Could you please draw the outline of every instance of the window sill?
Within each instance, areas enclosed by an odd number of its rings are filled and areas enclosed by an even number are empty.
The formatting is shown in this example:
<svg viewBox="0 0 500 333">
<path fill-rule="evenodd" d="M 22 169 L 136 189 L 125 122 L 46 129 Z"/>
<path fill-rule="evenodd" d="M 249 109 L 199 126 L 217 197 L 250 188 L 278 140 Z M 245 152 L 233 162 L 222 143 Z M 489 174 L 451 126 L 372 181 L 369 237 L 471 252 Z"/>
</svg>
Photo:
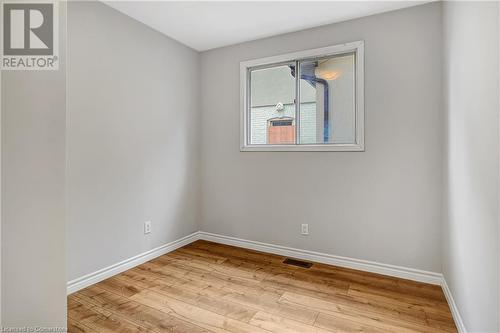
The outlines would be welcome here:
<svg viewBox="0 0 500 333">
<path fill-rule="evenodd" d="M 361 152 L 365 150 L 364 145 L 358 144 L 321 144 L 319 145 L 251 145 L 241 146 L 240 149 L 241 152 Z"/>
</svg>

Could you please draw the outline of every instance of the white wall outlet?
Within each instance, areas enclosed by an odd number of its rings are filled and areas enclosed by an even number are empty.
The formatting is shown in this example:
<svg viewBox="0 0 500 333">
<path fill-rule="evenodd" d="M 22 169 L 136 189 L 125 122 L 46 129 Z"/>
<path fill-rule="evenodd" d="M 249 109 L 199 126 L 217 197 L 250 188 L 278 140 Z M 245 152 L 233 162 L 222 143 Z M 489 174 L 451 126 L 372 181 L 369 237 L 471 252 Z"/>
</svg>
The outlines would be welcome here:
<svg viewBox="0 0 500 333">
<path fill-rule="evenodd" d="M 309 233 L 309 228 L 308 224 L 302 224 L 301 227 L 301 234 L 304 235 L 308 235 Z"/>
<path fill-rule="evenodd" d="M 144 234 L 149 234 L 151 231 L 151 221 L 145 221 L 144 224 Z"/>
</svg>

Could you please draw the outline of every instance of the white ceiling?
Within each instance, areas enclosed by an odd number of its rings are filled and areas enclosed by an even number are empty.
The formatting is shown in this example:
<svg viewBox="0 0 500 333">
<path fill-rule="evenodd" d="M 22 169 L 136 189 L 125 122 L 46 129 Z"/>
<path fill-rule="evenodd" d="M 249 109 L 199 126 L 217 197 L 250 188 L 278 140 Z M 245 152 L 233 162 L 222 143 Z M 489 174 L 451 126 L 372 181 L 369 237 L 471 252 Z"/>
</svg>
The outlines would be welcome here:
<svg viewBox="0 0 500 333">
<path fill-rule="evenodd" d="M 247 41 L 342 21 L 421 4 L 429 1 L 253 1 L 104 1 L 110 6 L 168 36 L 198 51 L 202 51 Z"/>
</svg>

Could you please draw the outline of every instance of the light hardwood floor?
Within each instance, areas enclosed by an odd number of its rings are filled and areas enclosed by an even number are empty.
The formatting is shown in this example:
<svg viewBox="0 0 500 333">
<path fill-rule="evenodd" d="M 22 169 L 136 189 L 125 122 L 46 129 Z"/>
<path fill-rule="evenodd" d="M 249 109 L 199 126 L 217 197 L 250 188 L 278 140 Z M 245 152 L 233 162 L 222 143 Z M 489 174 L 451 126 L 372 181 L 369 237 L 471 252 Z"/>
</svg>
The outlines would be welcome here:
<svg viewBox="0 0 500 333">
<path fill-rule="evenodd" d="M 416 282 L 315 263 L 311 268 L 307 269 L 282 264 L 284 257 L 203 241 L 198 241 L 68 296 L 68 332 L 181 332 L 185 333 L 224 332 L 268 333 L 273 332 L 319 333 L 338 332 L 457 332 L 448 305 L 440 287 Z"/>
</svg>

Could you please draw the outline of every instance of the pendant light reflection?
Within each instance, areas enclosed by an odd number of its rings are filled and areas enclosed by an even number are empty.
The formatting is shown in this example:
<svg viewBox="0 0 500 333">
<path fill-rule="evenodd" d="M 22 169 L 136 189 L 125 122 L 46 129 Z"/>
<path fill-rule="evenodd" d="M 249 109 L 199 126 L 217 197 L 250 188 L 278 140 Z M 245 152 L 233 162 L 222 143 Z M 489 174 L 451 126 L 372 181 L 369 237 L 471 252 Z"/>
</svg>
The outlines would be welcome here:
<svg viewBox="0 0 500 333">
<path fill-rule="evenodd" d="M 325 80 L 330 81 L 338 79 L 341 75 L 341 72 L 339 71 L 321 70 L 323 69 L 316 68 L 315 71 L 315 76 Z"/>
</svg>

